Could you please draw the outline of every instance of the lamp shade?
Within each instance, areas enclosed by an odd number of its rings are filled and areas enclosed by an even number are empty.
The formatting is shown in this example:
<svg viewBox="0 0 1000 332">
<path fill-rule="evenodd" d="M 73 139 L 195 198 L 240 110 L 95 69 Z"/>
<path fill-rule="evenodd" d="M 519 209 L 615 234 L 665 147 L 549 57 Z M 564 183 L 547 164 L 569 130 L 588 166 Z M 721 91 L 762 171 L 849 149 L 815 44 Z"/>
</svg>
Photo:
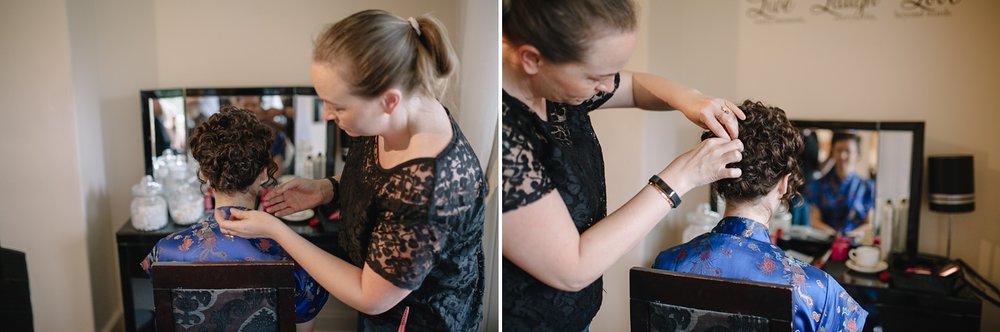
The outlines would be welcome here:
<svg viewBox="0 0 1000 332">
<path fill-rule="evenodd" d="M 932 211 L 952 213 L 961 212 L 970 212 L 975 209 L 974 194 L 973 155 L 958 155 L 956 156 L 929 156 L 928 161 L 929 203 Z"/>
</svg>

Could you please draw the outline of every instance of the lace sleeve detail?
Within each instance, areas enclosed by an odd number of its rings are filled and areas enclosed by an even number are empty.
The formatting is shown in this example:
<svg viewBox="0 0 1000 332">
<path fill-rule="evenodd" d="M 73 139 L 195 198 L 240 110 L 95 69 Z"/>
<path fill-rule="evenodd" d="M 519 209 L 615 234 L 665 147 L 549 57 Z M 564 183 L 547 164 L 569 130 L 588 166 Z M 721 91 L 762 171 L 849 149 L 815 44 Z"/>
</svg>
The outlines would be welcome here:
<svg viewBox="0 0 1000 332">
<path fill-rule="evenodd" d="M 555 187 L 550 178 L 546 176 L 544 166 L 539 158 L 540 152 L 539 140 L 524 130 L 524 126 L 517 125 L 515 121 L 508 122 L 506 114 L 502 130 L 502 173 L 503 195 L 502 204 L 503 212 L 508 212 L 529 204 L 539 199 L 545 194 L 552 191 Z"/>
<path fill-rule="evenodd" d="M 593 97 L 579 105 L 578 107 L 586 110 L 589 112 L 595 110 L 599 108 L 611 98 L 617 90 L 619 86 L 620 80 L 620 73 L 616 73 L 614 79 L 614 89 L 610 92 L 605 92 L 603 91 L 596 94 Z"/>
<path fill-rule="evenodd" d="M 389 198 L 386 202 L 388 208 L 377 217 L 378 222 L 374 227 L 365 262 L 375 271 L 398 287 L 413 290 L 419 288 L 438 265 L 450 266 L 454 259 L 471 259 L 452 255 L 481 238 L 483 203 L 485 196 L 485 184 L 479 162 L 462 136 L 436 160 L 415 162 L 405 166 L 405 171 L 396 173 L 390 178 L 382 196 Z"/>
<path fill-rule="evenodd" d="M 447 227 L 442 223 L 432 220 L 386 220 L 378 224 L 373 232 L 366 262 L 375 272 L 398 287 L 411 290 L 417 289 L 435 265 L 440 252 L 448 234 Z"/>
</svg>

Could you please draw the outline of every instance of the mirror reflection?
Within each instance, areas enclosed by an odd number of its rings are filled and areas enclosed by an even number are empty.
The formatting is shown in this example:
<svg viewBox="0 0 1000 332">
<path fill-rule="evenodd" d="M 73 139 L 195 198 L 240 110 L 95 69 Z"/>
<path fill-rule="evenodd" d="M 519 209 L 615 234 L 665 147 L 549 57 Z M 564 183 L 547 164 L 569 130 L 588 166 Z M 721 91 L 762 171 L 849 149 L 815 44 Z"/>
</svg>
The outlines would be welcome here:
<svg viewBox="0 0 1000 332">
<path fill-rule="evenodd" d="M 892 252 L 902 252 L 906 250 L 909 224 L 910 197 L 912 193 L 911 182 L 914 147 L 914 132 L 898 130 L 879 130 L 879 160 L 878 171 L 880 175 L 876 190 L 876 201 L 875 226 L 881 235 L 882 246 L 892 248 Z"/>
<path fill-rule="evenodd" d="M 184 108 L 184 99 L 180 96 L 175 97 L 153 98 L 149 99 L 151 111 L 151 124 L 154 130 L 152 138 L 157 156 L 161 155 L 168 149 L 173 150 L 175 152 L 186 151 L 187 132 L 185 123 Z"/>
<path fill-rule="evenodd" d="M 232 105 L 254 112 L 260 120 L 271 128 L 274 134 L 274 140 L 271 150 L 272 156 L 279 167 L 278 175 L 293 175 L 301 177 L 316 178 L 333 174 L 334 158 L 327 158 L 329 147 L 336 143 L 336 126 L 330 125 L 322 118 L 322 105 L 311 88 L 202 88 L 198 89 L 181 89 L 140 91 L 143 102 L 143 130 L 145 141 L 146 174 L 153 174 L 156 158 L 164 155 L 165 150 L 174 155 L 186 156 L 188 152 L 188 138 L 196 128 L 223 107 Z"/>
<path fill-rule="evenodd" d="M 874 245 L 891 249 L 882 253 L 890 252 L 916 254 L 919 235 L 919 216 L 923 159 L 923 139 L 924 122 L 870 122 L 791 120 L 803 136 L 804 150 L 799 162 L 805 183 L 797 190 L 803 195 L 791 202 L 791 206 L 774 213 L 769 224 L 772 234 L 776 234 L 783 241 L 798 241 L 802 243 L 825 243 L 819 246 L 799 249 L 810 251 L 809 255 L 820 255 L 828 249 L 835 236 L 849 236 L 855 244 Z M 710 209 L 721 213 L 725 203 L 714 189 L 710 195 Z"/>
<path fill-rule="evenodd" d="M 860 237 L 870 230 L 873 224 L 876 193 L 876 182 L 879 158 L 879 133 L 873 130 L 834 130 L 822 128 L 805 127 L 801 128 L 804 145 L 804 152 L 800 159 L 800 165 L 805 183 L 800 190 L 804 204 L 793 207 L 793 224 L 808 225 L 826 234 L 844 234 L 854 237 Z"/>
</svg>

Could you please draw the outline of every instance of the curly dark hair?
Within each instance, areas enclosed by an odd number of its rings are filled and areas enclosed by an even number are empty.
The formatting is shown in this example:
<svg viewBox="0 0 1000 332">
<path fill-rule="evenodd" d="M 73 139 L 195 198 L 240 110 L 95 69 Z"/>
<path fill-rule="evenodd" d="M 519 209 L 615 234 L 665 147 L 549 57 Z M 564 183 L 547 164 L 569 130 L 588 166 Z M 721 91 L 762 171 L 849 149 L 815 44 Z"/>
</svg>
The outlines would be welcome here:
<svg viewBox="0 0 1000 332">
<path fill-rule="evenodd" d="M 803 142 L 798 129 L 793 126 L 782 109 L 747 100 L 739 107 L 746 114 L 746 119 L 739 122 L 739 138 L 744 144 L 741 161 L 726 166 L 737 167 L 743 171 L 739 178 L 719 180 L 715 184 L 717 192 L 728 201 L 751 201 L 767 194 L 785 174 L 790 174 L 789 187 L 782 199 L 786 203 L 799 194 L 796 190 L 804 183 L 797 159 L 803 153 Z"/>
<path fill-rule="evenodd" d="M 245 192 L 254 182 L 262 170 L 266 169 L 268 178 L 267 185 L 274 183 L 278 165 L 273 161 L 270 151 L 274 138 L 272 130 L 266 125 L 260 122 L 254 114 L 250 111 L 233 106 L 226 106 L 197 127 L 191 137 L 190 146 L 193 156 L 199 163 L 200 170 L 199 181 L 203 184 L 207 183 L 216 191 L 228 194 Z"/>
</svg>

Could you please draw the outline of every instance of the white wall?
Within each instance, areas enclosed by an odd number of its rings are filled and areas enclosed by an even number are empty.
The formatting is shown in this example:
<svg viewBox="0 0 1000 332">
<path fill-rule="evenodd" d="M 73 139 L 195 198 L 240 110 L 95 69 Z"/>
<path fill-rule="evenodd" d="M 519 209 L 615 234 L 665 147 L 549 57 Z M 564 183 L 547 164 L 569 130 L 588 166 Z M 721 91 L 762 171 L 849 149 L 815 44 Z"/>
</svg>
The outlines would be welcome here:
<svg viewBox="0 0 1000 332">
<path fill-rule="evenodd" d="M 1 168 L 7 176 L 0 180 L 7 193 L 0 196 L 0 243 L 27 253 L 36 331 L 121 330 L 121 310 L 114 233 L 128 220 L 131 195 L 129 187 L 143 175 L 142 150 L 138 90 L 155 88 L 213 86 L 310 85 L 309 69 L 313 37 L 325 26 L 364 8 L 383 8 L 403 17 L 432 14 L 444 22 L 461 57 L 465 35 L 459 18 L 464 11 L 495 20 L 496 7 L 462 4 L 454 0 L 396 1 L 381 0 L 371 1 L 148 1 L 102 0 L 25 2 L 0 0 L 0 73 L 0 100 L 4 100 L 0 153 L 16 158 Z M 473 141 L 481 158 L 489 155 L 495 123 L 462 128 Z M 461 89 L 454 83 L 445 101 L 459 121 L 476 122 L 472 112 L 486 112 L 477 108 L 463 115 Z M 329 318 L 318 325 L 322 329 L 334 329 Z M 495 82 L 483 76 L 475 84 Z M 483 20 L 470 20 L 467 24 L 478 25 Z"/>
<path fill-rule="evenodd" d="M 94 327 L 91 279 L 88 255 L 89 241 L 84 197 L 80 194 L 87 182 L 81 178 L 81 169 L 91 169 L 93 159 L 81 161 L 79 155 L 78 121 L 74 82 L 75 69 L 70 57 L 71 47 L 66 4 L 61 1 L 0 1 L 0 42 L 3 60 L 0 65 L 0 100 L 4 101 L 0 131 L 4 136 L 0 143 L 0 152 L 5 158 L 0 186 L 6 189 L 0 198 L 0 241 L 6 247 L 26 253 L 35 330 L 41 331 L 65 331 Z M 51 319 L 47 313 L 60 313 L 60 319 Z"/>
<path fill-rule="evenodd" d="M 994 19 L 1000 11 L 1000 2 L 966 0 L 948 8 L 950 15 L 897 18 L 900 1 L 881 1 L 864 12 L 874 18 L 840 19 L 810 13 L 810 7 L 827 1 L 791 0 L 791 11 L 775 16 L 794 23 L 758 23 L 746 13 L 761 0 L 673 0 L 665 1 L 640 1 L 640 44 L 632 59 L 640 58 L 646 65 L 631 63 L 628 69 L 643 69 L 737 102 L 750 97 L 784 108 L 792 118 L 805 119 L 874 121 L 926 121 L 925 155 L 967 153 L 975 155 L 977 211 L 956 217 L 952 253 L 1000 284 L 1000 207 L 990 203 L 1000 201 L 1000 133 L 993 129 L 1000 119 L 992 98 L 1000 86 L 1000 23 Z M 626 111 L 608 110 L 595 115 L 595 125 L 605 150 L 610 211 L 618 207 L 645 183 L 646 176 L 663 168 L 672 158 L 697 143 L 699 130 L 677 113 L 640 112 L 636 119 Z M 648 266 L 660 250 L 680 243 L 683 214 L 699 203 L 708 201 L 705 189 L 688 192 L 681 210 L 672 212 L 652 234 L 605 275 L 605 302 L 593 324 L 594 330 L 617 331 L 628 329 L 627 268 L 636 265 Z M 928 211 L 924 193 L 919 246 L 921 252 L 945 254 L 946 232 L 943 215 Z M 983 303 L 983 331 L 1000 330 L 1000 309 Z M 601 118 L 609 113 L 624 115 L 619 119 Z M 642 134 L 636 134 L 636 125 L 641 125 Z"/>
</svg>

